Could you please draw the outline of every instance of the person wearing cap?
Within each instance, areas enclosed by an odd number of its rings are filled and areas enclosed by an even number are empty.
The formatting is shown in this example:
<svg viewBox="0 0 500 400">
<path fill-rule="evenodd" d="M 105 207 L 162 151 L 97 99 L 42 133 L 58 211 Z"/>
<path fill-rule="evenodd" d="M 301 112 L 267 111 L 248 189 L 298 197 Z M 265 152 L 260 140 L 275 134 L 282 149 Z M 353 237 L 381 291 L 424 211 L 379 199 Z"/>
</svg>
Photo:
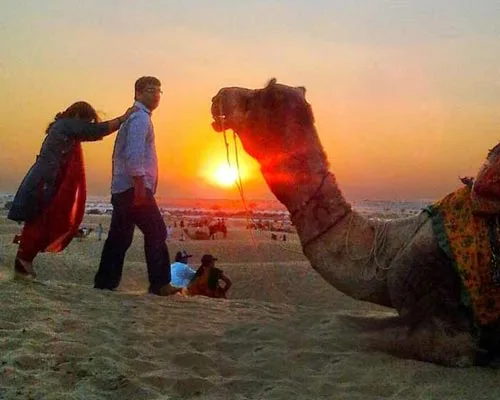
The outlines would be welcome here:
<svg viewBox="0 0 500 400">
<path fill-rule="evenodd" d="M 184 251 L 180 251 L 176 253 L 175 262 L 171 264 L 171 280 L 170 284 L 175 287 L 182 288 L 186 288 L 197 272 L 188 265 L 188 259 L 193 256 Z"/>
<path fill-rule="evenodd" d="M 231 281 L 224 273 L 221 269 L 215 267 L 215 263 L 218 259 L 209 254 L 205 254 L 201 259 L 201 265 L 186 289 L 190 296 L 199 295 L 216 298 L 226 298 L 226 294 L 232 285 Z M 225 283 L 221 287 L 221 281 Z"/>
</svg>

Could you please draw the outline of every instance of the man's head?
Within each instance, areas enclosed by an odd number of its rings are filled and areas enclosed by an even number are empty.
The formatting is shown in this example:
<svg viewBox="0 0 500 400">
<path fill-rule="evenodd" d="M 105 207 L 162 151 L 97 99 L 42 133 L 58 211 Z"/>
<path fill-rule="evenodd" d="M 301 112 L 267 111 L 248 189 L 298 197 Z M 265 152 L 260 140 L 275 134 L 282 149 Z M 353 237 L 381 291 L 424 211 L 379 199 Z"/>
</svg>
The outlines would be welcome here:
<svg viewBox="0 0 500 400">
<path fill-rule="evenodd" d="M 201 264 L 204 266 L 215 266 L 215 261 L 219 260 L 217 258 L 213 257 L 214 256 L 210 254 L 206 254 L 202 256 L 201 260 Z"/>
<path fill-rule="evenodd" d="M 143 76 L 135 81 L 135 99 L 145 105 L 148 109 L 152 111 L 158 107 L 161 97 L 162 93 L 161 88 L 161 83 L 156 77 L 148 76 Z"/>
<path fill-rule="evenodd" d="M 181 262 L 186 264 L 188 263 L 188 259 L 193 256 L 189 254 L 184 250 L 185 251 L 180 251 L 176 253 L 175 260 L 177 262 Z"/>
</svg>

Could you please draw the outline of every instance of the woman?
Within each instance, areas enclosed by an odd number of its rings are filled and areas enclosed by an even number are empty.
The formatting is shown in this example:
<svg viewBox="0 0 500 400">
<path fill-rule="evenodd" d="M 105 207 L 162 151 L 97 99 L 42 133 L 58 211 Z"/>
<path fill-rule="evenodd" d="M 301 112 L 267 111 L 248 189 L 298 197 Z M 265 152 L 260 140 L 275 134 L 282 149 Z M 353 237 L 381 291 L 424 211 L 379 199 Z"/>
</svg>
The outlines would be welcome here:
<svg viewBox="0 0 500 400">
<path fill-rule="evenodd" d="M 8 215 L 9 219 L 24 223 L 14 267 L 16 277 L 31 278 L 36 277 L 31 263 L 38 253 L 43 251 L 56 252 L 62 251 L 72 240 L 82 220 L 86 201 L 86 186 L 81 142 L 99 140 L 117 130 L 121 124 L 135 111 L 135 107 L 131 107 L 120 117 L 101 123 L 96 111 L 90 104 L 82 101 L 73 104 L 64 111 L 57 114 L 46 130 L 46 136 L 35 162 L 24 178 L 14 198 L 13 203 Z"/>
<path fill-rule="evenodd" d="M 220 269 L 215 267 L 215 262 L 218 259 L 209 254 L 204 254 L 201 260 L 201 265 L 196 272 L 196 273 L 184 293 L 191 296 L 197 295 L 201 295 L 214 298 L 226 298 L 226 294 L 232 285 L 231 280 Z M 220 281 L 224 281 L 224 286 L 220 286 Z"/>
</svg>

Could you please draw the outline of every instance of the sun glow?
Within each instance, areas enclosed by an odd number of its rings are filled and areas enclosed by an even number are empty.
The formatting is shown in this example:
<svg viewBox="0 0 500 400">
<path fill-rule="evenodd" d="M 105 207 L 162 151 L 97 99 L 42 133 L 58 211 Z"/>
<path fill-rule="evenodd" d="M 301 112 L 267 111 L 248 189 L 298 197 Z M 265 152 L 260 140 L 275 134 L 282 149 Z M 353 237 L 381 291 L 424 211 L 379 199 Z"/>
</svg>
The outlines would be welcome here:
<svg viewBox="0 0 500 400">
<path fill-rule="evenodd" d="M 236 194 L 237 186 L 241 183 L 242 187 L 249 188 L 254 187 L 263 183 L 259 172 L 259 164 L 242 151 L 238 154 L 231 157 L 232 154 L 222 153 L 220 143 L 212 146 L 207 145 L 197 156 L 197 175 L 202 179 L 204 183 L 214 188 L 222 189 L 224 193 L 231 194 Z"/>
<path fill-rule="evenodd" d="M 226 163 L 219 166 L 215 171 L 213 177 L 214 180 L 218 185 L 226 187 L 231 186 L 238 180 L 238 172 L 235 168 L 230 166 Z"/>
</svg>

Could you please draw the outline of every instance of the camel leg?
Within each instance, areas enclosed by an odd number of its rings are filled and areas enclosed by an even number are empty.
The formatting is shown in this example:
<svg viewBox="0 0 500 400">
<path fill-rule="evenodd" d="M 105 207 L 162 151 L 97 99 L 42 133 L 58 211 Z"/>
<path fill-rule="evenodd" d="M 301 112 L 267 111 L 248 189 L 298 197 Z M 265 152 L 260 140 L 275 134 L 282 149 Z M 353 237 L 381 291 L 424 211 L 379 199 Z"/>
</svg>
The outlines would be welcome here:
<svg viewBox="0 0 500 400">
<path fill-rule="evenodd" d="M 494 361 L 494 363 L 497 367 L 499 365 L 500 357 L 500 321 L 498 321 L 493 323 L 486 326 L 481 327 L 481 334 L 479 342 L 479 346 L 483 349 L 486 349 L 488 352 L 485 358 L 484 356 L 482 360 L 478 360 L 479 362 L 488 363 Z"/>
<path fill-rule="evenodd" d="M 457 332 L 445 321 L 435 318 L 424 321 L 409 331 L 407 337 L 401 340 L 399 351 L 406 357 L 419 360 L 432 362 L 438 364 L 455 367 L 469 367 L 477 364 L 478 356 L 483 353 L 477 347 L 475 338 L 468 332 L 464 331 Z M 484 358 L 487 354 L 484 352 Z"/>
<path fill-rule="evenodd" d="M 461 304 L 461 282 L 450 261 L 438 246 L 433 237 L 425 234 L 415 236 L 413 243 L 392 262 L 388 277 L 389 295 L 394 306 L 408 326 L 407 334 L 400 350 L 403 356 L 450 366 L 468 366 L 476 363 L 476 358 L 482 354 L 478 347 L 478 339 L 472 335 L 473 327 L 471 313 Z"/>
</svg>

